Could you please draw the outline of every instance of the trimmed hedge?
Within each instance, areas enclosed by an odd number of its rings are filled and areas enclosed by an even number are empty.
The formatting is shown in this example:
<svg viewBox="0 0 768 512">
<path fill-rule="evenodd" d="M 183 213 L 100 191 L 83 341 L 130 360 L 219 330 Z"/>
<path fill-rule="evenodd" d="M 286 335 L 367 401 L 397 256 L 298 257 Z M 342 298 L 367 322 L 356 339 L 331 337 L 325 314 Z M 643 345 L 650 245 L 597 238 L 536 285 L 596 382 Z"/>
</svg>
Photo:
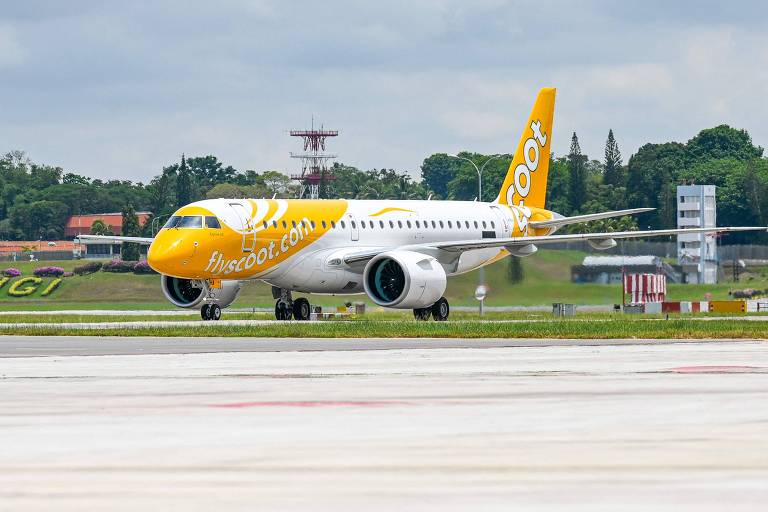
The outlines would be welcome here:
<svg viewBox="0 0 768 512">
<path fill-rule="evenodd" d="M 77 266 L 74 269 L 74 274 L 79 275 L 85 275 L 97 272 L 102 269 L 102 263 L 97 261 L 96 261 Z"/>
<path fill-rule="evenodd" d="M 106 272 L 121 273 L 125 273 L 132 272 L 137 262 L 131 261 L 113 260 L 103 265 L 102 270 Z"/>
<path fill-rule="evenodd" d="M 134 265 L 133 272 L 137 274 L 157 274 L 157 272 L 149 266 L 149 264 L 145 261 L 140 261 Z"/>
<path fill-rule="evenodd" d="M 34 276 L 39 277 L 61 277 L 65 272 L 64 268 L 52 266 L 48 266 L 46 267 L 40 267 L 36 268 L 33 272 Z"/>
</svg>

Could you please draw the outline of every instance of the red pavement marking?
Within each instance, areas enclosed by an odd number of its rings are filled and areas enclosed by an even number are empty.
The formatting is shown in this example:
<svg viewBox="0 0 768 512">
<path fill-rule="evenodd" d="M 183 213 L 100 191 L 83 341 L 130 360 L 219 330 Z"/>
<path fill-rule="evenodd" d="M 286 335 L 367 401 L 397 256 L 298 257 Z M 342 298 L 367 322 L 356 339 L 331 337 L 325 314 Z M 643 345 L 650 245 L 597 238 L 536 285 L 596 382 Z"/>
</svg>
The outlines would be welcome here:
<svg viewBox="0 0 768 512">
<path fill-rule="evenodd" d="M 667 371 L 674 373 L 688 374 L 715 373 L 768 373 L 768 368 L 751 366 L 685 366 L 668 369 Z"/>
<path fill-rule="evenodd" d="M 225 408 L 275 407 L 300 407 L 304 408 L 315 407 L 377 407 L 399 405 L 409 405 L 409 402 L 397 401 L 254 401 L 252 402 L 238 402 L 218 404 L 211 404 L 210 407 Z"/>
</svg>

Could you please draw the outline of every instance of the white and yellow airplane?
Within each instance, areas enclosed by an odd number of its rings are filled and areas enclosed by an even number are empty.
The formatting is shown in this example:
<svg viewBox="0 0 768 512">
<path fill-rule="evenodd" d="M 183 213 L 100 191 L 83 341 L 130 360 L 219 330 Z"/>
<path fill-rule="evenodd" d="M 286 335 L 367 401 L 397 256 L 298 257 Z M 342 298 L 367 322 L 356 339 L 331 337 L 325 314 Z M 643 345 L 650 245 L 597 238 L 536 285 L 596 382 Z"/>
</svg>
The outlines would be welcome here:
<svg viewBox="0 0 768 512">
<path fill-rule="evenodd" d="M 311 308 L 307 298 L 292 298 L 292 292 L 340 295 L 366 293 L 372 301 L 385 308 L 412 309 L 417 320 L 446 320 L 449 315 L 449 305 L 444 296 L 447 277 L 471 271 L 510 255 L 518 258 L 535 254 L 538 245 L 585 239 L 596 249 L 614 248 L 617 239 L 683 234 L 759 230 L 765 227 L 729 227 L 554 235 L 561 226 L 649 211 L 649 207 L 568 217 L 544 209 L 545 203 L 556 89 L 546 88 L 540 91 L 515 153 L 496 201 L 362 200 L 216 199 L 199 201 L 179 208 L 154 238 L 84 235 L 79 238 L 149 244 L 148 264 L 162 275 L 162 291 L 172 304 L 186 309 L 200 306 L 203 319 L 215 321 L 238 294 L 241 281 L 259 279 L 273 286 L 276 319 L 309 320 Z"/>
</svg>

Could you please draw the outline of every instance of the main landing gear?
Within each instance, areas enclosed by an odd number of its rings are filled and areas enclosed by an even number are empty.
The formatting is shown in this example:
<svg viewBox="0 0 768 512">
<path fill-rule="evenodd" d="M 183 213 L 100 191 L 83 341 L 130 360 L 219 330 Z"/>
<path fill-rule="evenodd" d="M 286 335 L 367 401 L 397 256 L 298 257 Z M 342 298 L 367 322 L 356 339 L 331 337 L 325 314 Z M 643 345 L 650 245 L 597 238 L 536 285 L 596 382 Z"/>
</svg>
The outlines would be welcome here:
<svg viewBox="0 0 768 512">
<path fill-rule="evenodd" d="M 449 302 L 442 296 L 437 302 L 430 307 L 424 308 L 417 308 L 413 310 L 415 320 L 426 321 L 432 317 L 437 321 L 444 321 L 448 319 L 450 312 Z"/>
<path fill-rule="evenodd" d="M 277 299 L 275 306 L 275 318 L 278 320 L 289 320 L 293 319 L 301 321 L 310 320 L 311 306 L 309 302 L 306 298 L 300 298 L 293 300 L 290 291 L 273 287 L 273 297 Z"/>
<path fill-rule="evenodd" d="M 204 303 L 201 309 L 201 316 L 204 321 L 215 320 L 219 320 L 221 317 L 221 308 L 218 304 L 214 303 Z"/>
</svg>

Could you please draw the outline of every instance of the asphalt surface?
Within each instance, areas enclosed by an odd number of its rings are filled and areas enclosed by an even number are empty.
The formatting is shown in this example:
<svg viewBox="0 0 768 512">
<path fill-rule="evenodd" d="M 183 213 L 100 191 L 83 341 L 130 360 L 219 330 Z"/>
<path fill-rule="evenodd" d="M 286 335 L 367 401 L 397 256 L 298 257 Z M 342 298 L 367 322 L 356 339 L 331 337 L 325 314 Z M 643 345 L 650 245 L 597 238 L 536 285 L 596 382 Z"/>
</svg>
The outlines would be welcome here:
<svg viewBox="0 0 768 512">
<path fill-rule="evenodd" d="M 414 510 L 679 511 L 764 510 L 768 497 L 768 343 L 761 341 L 597 340 L 457 340 L 200 339 L 59 337 L 0 337 L 0 486 L 0 510 L 168 510 L 373 511 Z"/>
<path fill-rule="evenodd" d="M 625 339 L 586 340 L 570 339 L 456 339 L 434 338 L 399 339 L 368 338 L 360 339 L 312 338 L 235 338 L 213 337 L 178 338 L 151 337 L 47 336 L 0 336 L 0 358 L 43 356 L 53 357 L 74 356 L 218 353 L 235 352 L 333 351 L 388 350 L 463 348 L 561 347 L 572 346 L 596 346 L 659 345 L 685 343 L 703 343 L 716 340 L 687 340 L 669 339 L 647 340 Z"/>
</svg>

